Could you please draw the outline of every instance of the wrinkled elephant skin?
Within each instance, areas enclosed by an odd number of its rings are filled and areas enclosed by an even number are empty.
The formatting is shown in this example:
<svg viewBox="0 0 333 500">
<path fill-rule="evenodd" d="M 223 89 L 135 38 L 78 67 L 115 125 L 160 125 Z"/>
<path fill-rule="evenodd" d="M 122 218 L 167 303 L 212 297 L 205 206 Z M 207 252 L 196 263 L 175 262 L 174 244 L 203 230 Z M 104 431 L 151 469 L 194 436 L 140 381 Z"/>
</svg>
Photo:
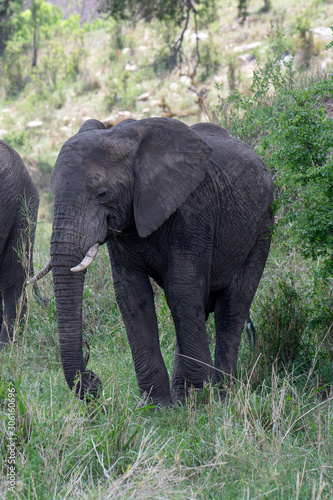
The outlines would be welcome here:
<svg viewBox="0 0 333 500">
<path fill-rule="evenodd" d="M 33 272 L 32 255 L 39 200 L 38 191 L 26 167 L 17 152 L 4 141 L 0 140 L 0 348 L 7 344 L 12 338 L 14 325 L 18 309 L 21 317 L 25 314 L 26 307 L 25 288 L 26 277 Z M 22 294 L 23 299 L 20 306 L 19 301 Z"/>
<path fill-rule="evenodd" d="M 86 368 L 82 353 L 82 295 L 85 272 L 72 272 L 94 245 L 107 243 L 111 262 L 115 292 L 125 325 L 132 353 L 140 394 L 150 395 L 155 404 L 168 405 L 173 399 L 181 398 L 188 387 L 200 388 L 210 378 L 219 383 L 235 373 L 240 338 L 249 309 L 260 280 L 269 250 L 273 216 L 270 208 L 273 200 L 273 191 L 271 175 L 264 163 L 249 146 L 233 138 L 224 130 L 213 124 L 198 124 L 190 127 L 176 120 L 164 118 L 152 118 L 137 121 L 128 119 L 108 131 L 98 120 L 87 120 L 77 134 L 68 140 L 61 149 L 52 174 L 51 187 L 54 203 L 54 220 L 51 244 L 51 259 L 57 310 L 60 347 L 64 373 L 69 387 L 73 387 L 81 398 L 87 392 L 97 395 L 101 380 Z M 177 341 L 171 385 L 160 349 L 155 309 L 150 277 L 163 287 L 174 321 Z M 206 316 L 215 311 L 216 340 L 214 364 L 211 359 L 205 324 Z"/>
</svg>

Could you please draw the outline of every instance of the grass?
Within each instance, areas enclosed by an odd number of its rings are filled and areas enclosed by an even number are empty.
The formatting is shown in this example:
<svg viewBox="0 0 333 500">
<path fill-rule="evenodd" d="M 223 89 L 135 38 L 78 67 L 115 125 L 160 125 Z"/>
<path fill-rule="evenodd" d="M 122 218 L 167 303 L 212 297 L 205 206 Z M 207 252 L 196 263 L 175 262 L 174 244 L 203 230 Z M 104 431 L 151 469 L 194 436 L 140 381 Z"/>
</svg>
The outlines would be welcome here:
<svg viewBox="0 0 333 500">
<path fill-rule="evenodd" d="M 77 400 L 69 390 L 63 377 L 56 331 L 56 312 L 50 276 L 44 278 L 40 286 L 44 297 L 50 300 L 46 308 L 35 303 L 29 288 L 28 324 L 17 342 L 0 354 L 0 444 L 2 460 L 0 494 L 5 498 L 35 499 L 68 498 L 104 499 L 137 498 L 213 499 L 298 498 L 332 498 L 333 492 L 333 393 L 328 384 L 324 392 L 322 383 L 315 374 L 308 372 L 308 380 L 293 367 L 283 369 L 276 364 L 262 363 L 265 354 L 250 352 L 245 335 L 242 341 L 239 366 L 239 378 L 231 389 L 224 405 L 219 401 L 214 387 L 208 386 L 201 391 L 192 391 L 184 405 L 157 411 L 147 408 L 138 408 L 139 397 L 131 356 L 124 329 L 115 301 L 107 252 L 102 248 L 97 260 L 88 271 L 84 294 L 84 336 L 91 348 L 89 367 L 102 378 L 104 391 L 99 400 L 86 403 Z M 16 389 L 16 493 L 6 492 L 6 461 L 8 441 L 8 384 Z M 176 336 L 162 292 L 156 288 L 156 300 L 163 354 L 170 373 Z M 252 311 L 258 325 L 264 293 L 279 265 L 275 246 Z M 36 266 L 40 267 L 47 257 L 51 226 L 39 223 L 35 256 Z M 304 266 L 292 262 L 288 271 L 304 273 Z M 214 334 L 209 323 L 209 335 L 212 341 Z M 258 377 L 258 366 L 266 372 Z"/>
</svg>

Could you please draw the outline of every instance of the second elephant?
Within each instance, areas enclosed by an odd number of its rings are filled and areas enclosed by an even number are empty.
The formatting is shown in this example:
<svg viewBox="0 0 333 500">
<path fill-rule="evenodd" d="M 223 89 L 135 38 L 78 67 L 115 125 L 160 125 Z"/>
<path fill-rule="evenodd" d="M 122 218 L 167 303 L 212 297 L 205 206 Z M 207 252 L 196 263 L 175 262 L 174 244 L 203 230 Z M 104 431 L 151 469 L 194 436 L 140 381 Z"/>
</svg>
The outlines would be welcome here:
<svg viewBox="0 0 333 500">
<path fill-rule="evenodd" d="M 37 189 L 25 165 L 18 153 L 4 141 L 0 140 L 0 347 L 4 345 L 12 338 L 14 325 L 18 309 L 21 317 L 25 314 L 26 302 L 24 289 L 27 276 L 33 272 L 32 255 L 39 202 L 39 197 Z M 23 298 L 21 307 L 18 302 L 23 292 Z"/>
</svg>

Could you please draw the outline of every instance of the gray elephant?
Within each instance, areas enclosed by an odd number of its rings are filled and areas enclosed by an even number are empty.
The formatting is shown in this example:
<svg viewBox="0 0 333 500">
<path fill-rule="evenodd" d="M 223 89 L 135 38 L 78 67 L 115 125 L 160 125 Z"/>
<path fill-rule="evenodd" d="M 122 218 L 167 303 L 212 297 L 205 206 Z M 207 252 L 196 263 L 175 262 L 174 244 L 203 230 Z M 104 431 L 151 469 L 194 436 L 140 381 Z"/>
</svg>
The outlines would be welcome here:
<svg viewBox="0 0 333 500">
<path fill-rule="evenodd" d="M 14 325 L 18 309 L 22 317 L 25 313 L 26 308 L 25 285 L 27 274 L 33 273 L 32 255 L 39 201 L 38 191 L 27 169 L 18 153 L 4 141 L 0 140 L 0 347 L 2 347 L 12 338 Z M 23 292 L 23 298 L 21 306 L 19 306 L 19 299 Z"/>
<path fill-rule="evenodd" d="M 57 310 L 59 339 L 63 368 L 67 384 L 82 398 L 86 392 L 97 395 L 100 385 L 100 379 L 87 368 L 82 352 L 82 297 L 85 269 L 96 253 L 98 246 L 107 243 L 112 269 L 116 297 L 125 325 L 132 353 L 140 394 L 149 395 L 155 404 L 168 405 L 175 398 L 181 398 L 188 387 L 201 388 L 205 381 L 212 380 L 220 384 L 235 373 L 239 345 L 244 324 L 263 271 L 269 250 L 273 217 L 270 209 L 273 199 L 273 189 L 271 175 L 264 163 L 250 147 L 232 137 L 218 125 L 203 123 L 190 127 L 176 120 L 164 118 L 127 120 L 108 130 L 97 120 L 87 120 L 78 133 L 63 145 L 54 167 L 50 183 L 54 202 L 54 219 L 51 243 L 51 261 Z M 163 288 L 174 322 L 177 340 L 171 387 L 160 349 L 156 316 L 150 276 Z M 204 322 L 213 310 L 215 314 L 216 339 L 215 362 L 213 366 Z"/>
</svg>

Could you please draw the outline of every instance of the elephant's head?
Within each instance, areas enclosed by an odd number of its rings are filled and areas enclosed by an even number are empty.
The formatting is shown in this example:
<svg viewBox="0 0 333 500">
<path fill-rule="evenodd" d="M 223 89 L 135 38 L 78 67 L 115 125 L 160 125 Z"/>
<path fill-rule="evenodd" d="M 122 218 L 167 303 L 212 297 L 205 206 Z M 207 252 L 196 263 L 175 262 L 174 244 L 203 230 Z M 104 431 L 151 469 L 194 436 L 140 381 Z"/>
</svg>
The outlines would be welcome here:
<svg viewBox="0 0 333 500">
<path fill-rule="evenodd" d="M 74 272 L 86 266 L 77 267 L 91 248 L 104 243 L 113 235 L 135 226 L 139 237 L 149 237 L 185 200 L 204 178 L 211 149 L 199 136 L 186 125 L 176 120 L 153 118 L 139 121 L 127 120 L 109 131 L 98 120 L 89 120 L 83 124 L 79 132 L 65 143 L 60 152 L 52 173 L 51 186 L 54 204 L 54 219 L 51 243 L 51 259 L 57 310 L 60 348 L 65 378 L 71 389 L 77 376 L 76 392 L 82 397 L 86 391 L 96 394 L 100 385 L 99 379 L 85 367 L 82 351 L 82 299 L 84 272 Z"/>
</svg>

